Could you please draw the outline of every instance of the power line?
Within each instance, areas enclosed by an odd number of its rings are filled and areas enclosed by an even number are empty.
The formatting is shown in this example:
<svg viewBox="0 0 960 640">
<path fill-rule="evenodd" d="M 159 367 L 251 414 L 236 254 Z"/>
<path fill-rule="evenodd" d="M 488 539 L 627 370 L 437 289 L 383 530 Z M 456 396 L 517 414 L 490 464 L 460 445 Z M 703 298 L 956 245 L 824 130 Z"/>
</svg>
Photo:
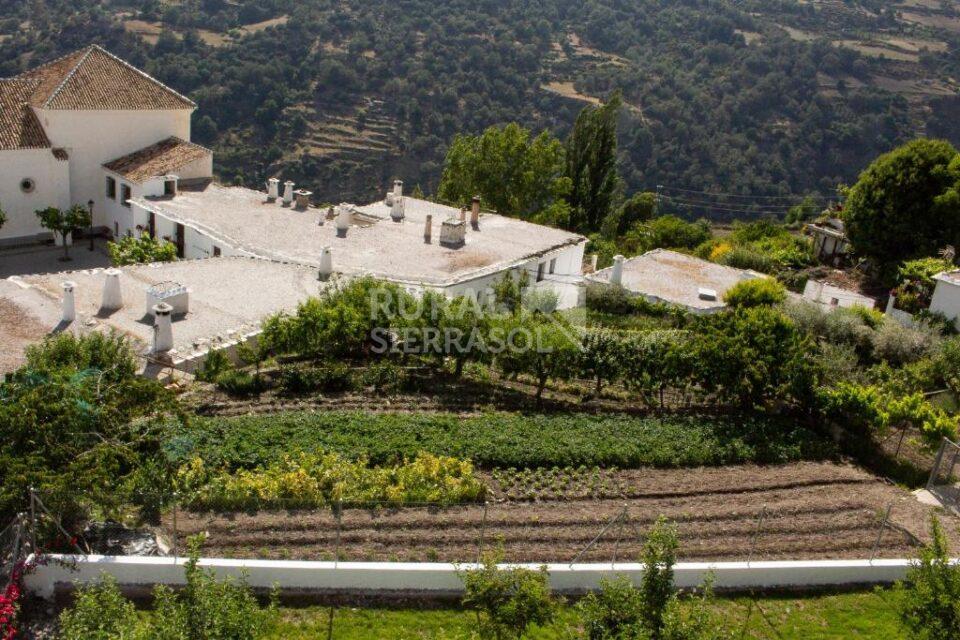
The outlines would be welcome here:
<svg viewBox="0 0 960 640">
<path fill-rule="evenodd" d="M 811 196 L 820 200 L 829 200 L 830 197 L 818 193 L 814 193 L 802 195 L 795 194 L 791 195 L 773 196 L 756 195 L 701 191 L 665 185 L 658 185 L 659 189 L 703 196 L 708 196 L 718 198 L 731 199 L 735 198 L 739 199 L 756 200 L 789 200 L 796 201 Z"/>
<path fill-rule="evenodd" d="M 761 206 L 752 206 L 748 204 L 742 204 L 738 205 L 735 203 L 719 204 L 685 200 L 681 199 L 673 198 L 669 196 L 662 196 L 663 200 L 680 207 L 699 208 L 725 212 L 759 214 L 769 213 L 772 214 L 780 214 L 787 213 L 793 205 L 785 205 L 775 206 L 771 205 Z"/>
</svg>

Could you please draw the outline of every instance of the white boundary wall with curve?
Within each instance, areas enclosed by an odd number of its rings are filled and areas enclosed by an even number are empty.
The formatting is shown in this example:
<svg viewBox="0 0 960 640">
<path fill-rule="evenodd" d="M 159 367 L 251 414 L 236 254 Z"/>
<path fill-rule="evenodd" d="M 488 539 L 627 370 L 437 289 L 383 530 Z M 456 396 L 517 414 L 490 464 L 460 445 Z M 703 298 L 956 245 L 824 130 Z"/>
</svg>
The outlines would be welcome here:
<svg viewBox="0 0 960 640">
<path fill-rule="evenodd" d="M 250 586 L 259 589 L 279 588 L 284 593 L 351 593 L 369 595 L 453 596 L 464 590 L 455 565 L 448 563 L 345 562 L 202 559 L 199 565 L 213 570 L 220 577 L 245 575 Z M 721 590 L 772 589 L 811 589 L 860 585 L 884 585 L 903 579 L 912 561 L 903 559 L 872 560 L 767 561 L 757 562 L 679 563 L 674 566 L 675 583 L 678 588 L 697 588 L 712 572 L 715 588 Z M 40 597 L 51 598 L 57 589 L 94 581 L 104 574 L 113 576 L 121 587 L 131 589 L 149 587 L 160 584 L 176 586 L 184 583 L 184 558 L 116 556 L 66 556 L 50 555 L 47 562 L 25 577 L 25 587 Z M 535 569 L 546 565 L 552 589 L 559 593 L 582 593 L 596 588 L 601 577 L 625 575 L 638 585 L 645 566 L 637 563 L 595 564 L 534 564 L 512 565 Z M 460 568 L 473 568 L 473 564 L 463 564 Z"/>
</svg>

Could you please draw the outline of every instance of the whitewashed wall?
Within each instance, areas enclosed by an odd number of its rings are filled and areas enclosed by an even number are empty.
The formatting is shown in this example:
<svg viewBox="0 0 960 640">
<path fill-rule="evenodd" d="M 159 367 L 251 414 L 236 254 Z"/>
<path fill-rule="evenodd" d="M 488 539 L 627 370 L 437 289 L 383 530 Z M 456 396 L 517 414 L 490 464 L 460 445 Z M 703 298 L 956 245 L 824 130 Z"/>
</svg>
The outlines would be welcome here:
<svg viewBox="0 0 960 640">
<path fill-rule="evenodd" d="M 39 224 L 34 211 L 51 206 L 65 208 L 70 205 L 69 176 L 69 164 L 54 157 L 51 149 L 0 150 L 0 206 L 7 214 L 7 222 L 0 230 L 0 241 L 16 238 L 24 238 L 47 233 Z M 19 188 L 24 178 L 31 178 L 36 186 L 31 193 L 25 193 Z"/>
<path fill-rule="evenodd" d="M 959 285 L 938 278 L 929 308 L 930 312 L 938 312 L 942 313 L 949 319 L 953 319 L 956 326 L 960 329 L 960 285 Z"/>
<path fill-rule="evenodd" d="M 37 114 L 54 147 L 64 147 L 70 155 L 70 203 L 87 203 L 89 199 L 94 201 L 95 225 L 108 226 L 105 199 L 103 164 L 174 135 L 185 140 L 190 140 L 191 109 L 159 111 L 138 110 L 134 111 L 77 111 L 36 109 Z"/>
<path fill-rule="evenodd" d="M 245 575 L 251 587 L 269 590 L 275 585 L 281 589 L 301 595 L 305 592 L 323 593 L 336 592 L 358 594 L 446 596 L 462 594 L 463 586 L 455 565 L 447 563 L 332 562 L 202 559 L 199 563 L 222 577 Z M 904 578 L 912 561 L 904 559 L 851 560 L 679 563 L 674 566 L 675 585 L 680 588 L 697 588 L 712 573 L 715 588 L 722 590 L 768 589 L 802 589 L 859 585 L 887 585 Z M 121 587 L 151 587 L 157 584 L 184 585 L 183 558 L 92 556 L 50 556 L 51 561 L 25 577 L 25 584 L 28 590 L 41 597 L 51 598 L 57 588 L 96 581 L 104 574 L 114 576 Z M 624 575 L 639 585 L 645 566 L 636 563 L 598 564 L 546 564 L 552 590 L 561 593 L 582 593 L 597 588 L 600 578 Z M 516 565 L 538 570 L 540 564 Z"/>
</svg>

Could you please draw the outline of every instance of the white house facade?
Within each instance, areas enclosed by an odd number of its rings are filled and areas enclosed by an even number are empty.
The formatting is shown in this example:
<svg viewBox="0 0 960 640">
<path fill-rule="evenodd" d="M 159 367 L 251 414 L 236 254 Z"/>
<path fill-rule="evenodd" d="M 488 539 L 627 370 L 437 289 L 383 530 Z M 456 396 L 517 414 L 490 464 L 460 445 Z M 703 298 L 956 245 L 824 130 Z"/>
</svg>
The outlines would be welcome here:
<svg viewBox="0 0 960 640">
<path fill-rule="evenodd" d="M 192 101 L 97 46 L 90 46 L 9 79 L 0 79 L 0 207 L 6 214 L 8 221 L 0 230 L 0 244 L 31 242 L 48 236 L 38 223 L 35 211 L 47 207 L 92 206 L 94 226 L 112 231 L 116 220 L 111 216 L 105 184 L 104 165 L 169 138 L 190 141 L 190 117 L 196 106 Z"/>
</svg>

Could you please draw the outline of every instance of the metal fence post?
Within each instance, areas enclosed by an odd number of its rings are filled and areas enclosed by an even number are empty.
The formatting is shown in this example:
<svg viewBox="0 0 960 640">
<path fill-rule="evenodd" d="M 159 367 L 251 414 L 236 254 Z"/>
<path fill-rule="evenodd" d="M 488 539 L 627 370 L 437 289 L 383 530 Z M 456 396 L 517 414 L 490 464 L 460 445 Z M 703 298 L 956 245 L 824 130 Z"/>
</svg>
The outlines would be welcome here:
<svg viewBox="0 0 960 640">
<path fill-rule="evenodd" d="M 934 481 L 938 472 L 946 446 L 949 441 L 946 437 L 944 437 L 939 449 L 929 477 L 926 489 L 930 491 L 934 484 Z"/>
<path fill-rule="evenodd" d="M 871 564 L 873 562 L 883 534 L 892 511 L 893 503 L 891 502 L 887 507 L 885 514 L 882 520 L 874 543 L 871 551 L 870 560 Z"/>
<path fill-rule="evenodd" d="M 30 527 L 31 553 L 38 554 L 37 539 L 36 499 L 34 487 L 30 486 L 29 491 L 30 521 Z"/>
<path fill-rule="evenodd" d="M 764 504 L 758 516 L 757 523 L 752 537 L 750 549 L 748 557 L 747 564 L 749 566 L 752 560 L 756 544 L 758 540 L 763 521 L 767 510 L 767 505 Z"/>
<path fill-rule="evenodd" d="M 334 561 L 334 567 L 338 566 L 341 542 L 341 535 L 342 513 L 343 508 L 342 497 L 337 501 L 335 509 L 336 529 L 335 556 Z"/>
<path fill-rule="evenodd" d="M 179 497 L 177 492 L 174 492 L 173 497 L 173 535 L 172 546 L 174 560 L 176 563 L 178 556 L 178 540 L 179 536 L 178 531 L 178 517 Z"/>
<path fill-rule="evenodd" d="M 478 566 L 482 561 L 482 557 L 485 538 L 485 530 L 487 521 L 489 501 L 485 501 L 483 511 L 480 534 L 478 546 L 477 561 Z"/>
</svg>

